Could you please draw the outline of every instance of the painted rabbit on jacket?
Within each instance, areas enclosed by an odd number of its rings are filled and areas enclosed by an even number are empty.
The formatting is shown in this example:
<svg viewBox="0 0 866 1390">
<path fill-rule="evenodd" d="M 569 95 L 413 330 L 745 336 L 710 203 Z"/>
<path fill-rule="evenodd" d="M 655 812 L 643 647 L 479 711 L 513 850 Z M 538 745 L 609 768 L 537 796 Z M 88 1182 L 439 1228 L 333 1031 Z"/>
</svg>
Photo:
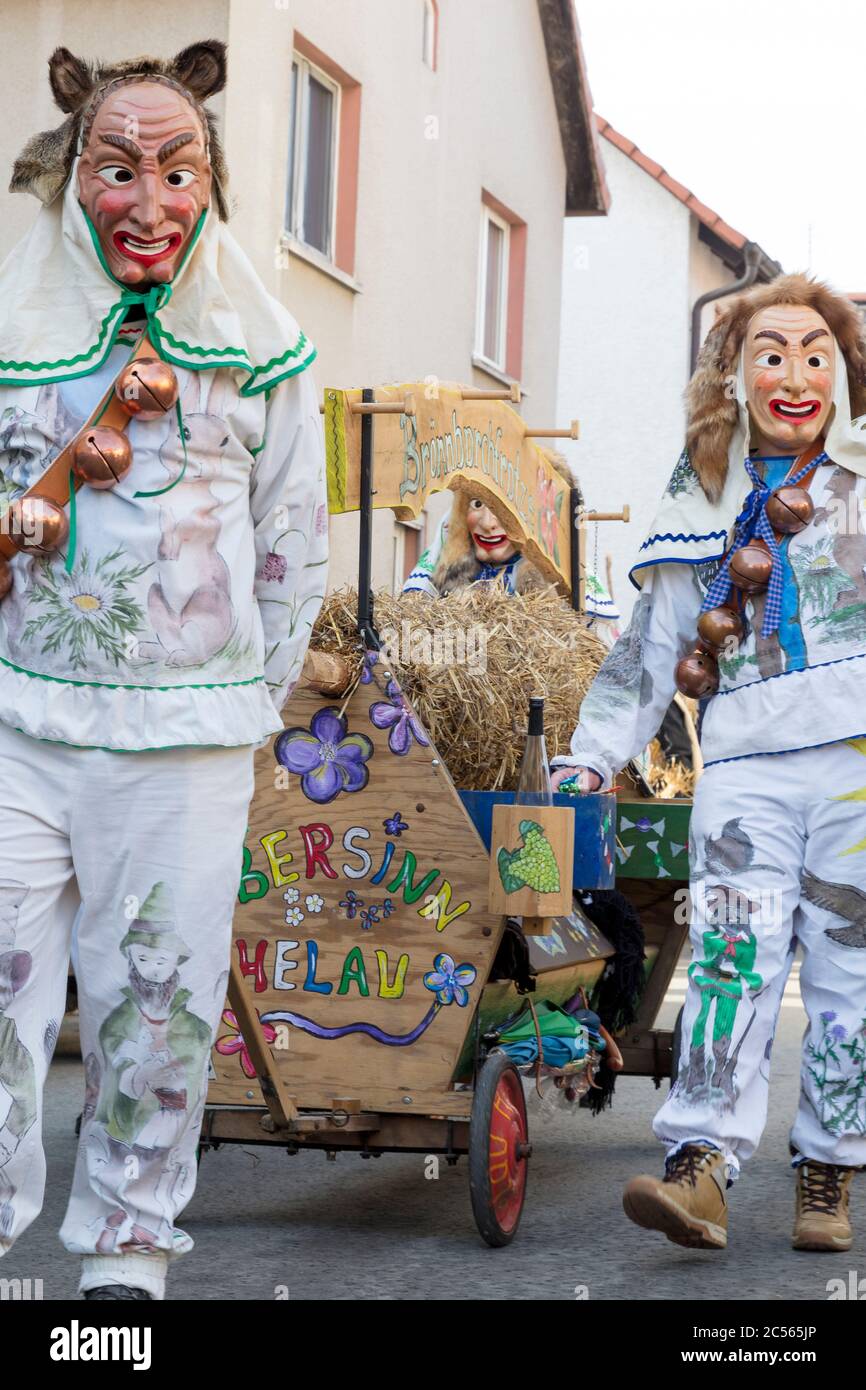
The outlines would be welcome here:
<svg viewBox="0 0 866 1390">
<path fill-rule="evenodd" d="M 177 419 L 172 420 L 159 455 L 172 484 L 160 508 L 161 537 L 157 554 L 156 578 L 148 593 L 148 610 L 157 641 L 140 643 L 137 653 L 139 657 L 159 660 L 172 667 L 197 666 L 211 659 L 225 646 L 235 625 L 229 568 L 217 549 L 222 525 L 218 519 L 219 500 L 209 486 L 218 474 L 222 452 L 229 440 L 229 429 L 222 415 L 223 392 L 218 373 L 190 373 L 181 401 L 181 408 L 187 463 L 184 471 L 184 450 Z"/>
</svg>

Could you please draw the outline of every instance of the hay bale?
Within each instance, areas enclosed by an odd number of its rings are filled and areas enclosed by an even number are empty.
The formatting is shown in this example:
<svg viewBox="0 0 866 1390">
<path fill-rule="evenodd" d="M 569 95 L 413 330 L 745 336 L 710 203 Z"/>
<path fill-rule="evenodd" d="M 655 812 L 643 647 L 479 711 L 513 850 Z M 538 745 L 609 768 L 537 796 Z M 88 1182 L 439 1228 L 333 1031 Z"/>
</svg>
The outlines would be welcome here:
<svg viewBox="0 0 866 1390">
<path fill-rule="evenodd" d="M 650 758 L 647 779 L 656 797 L 668 799 L 693 797 L 696 779 L 693 771 L 675 758 L 666 759 L 658 739 L 653 739 L 649 745 Z"/>
<path fill-rule="evenodd" d="M 381 592 L 375 598 L 374 621 L 385 646 L 386 662 L 417 711 L 457 786 L 482 790 L 514 790 L 525 741 L 529 697 L 536 694 L 545 698 L 545 726 L 549 756 L 567 751 L 583 697 L 607 652 L 603 643 L 586 629 L 585 622 L 551 587 L 510 596 L 499 585 L 472 585 L 435 600 L 416 594 L 397 595 Z M 343 653 L 359 674 L 363 656 L 356 629 L 356 594 L 342 589 L 327 596 L 313 632 L 312 646 Z"/>
</svg>

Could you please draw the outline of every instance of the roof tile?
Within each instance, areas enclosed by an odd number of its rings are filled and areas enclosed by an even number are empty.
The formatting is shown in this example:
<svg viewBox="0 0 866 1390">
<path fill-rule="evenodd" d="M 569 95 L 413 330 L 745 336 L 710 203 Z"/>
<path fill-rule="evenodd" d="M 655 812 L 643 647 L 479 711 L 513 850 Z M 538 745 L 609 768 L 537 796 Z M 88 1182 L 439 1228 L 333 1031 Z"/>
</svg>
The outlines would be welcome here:
<svg viewBox="0 0 866 1390">
<path fill-rule="evenodd" d="M 659 164 L 641 151 L 637 145 L 612 127 L 610 123 L 596 113 L 596 120 L 598 132 L 658 182 L 689 209 L 701 223 L 730 245 L 739 250 L 746 244 L 748 238 L 729 224 L 716 212 L 697 198 L 687 187 L 676 180 Z"/>
</svg>

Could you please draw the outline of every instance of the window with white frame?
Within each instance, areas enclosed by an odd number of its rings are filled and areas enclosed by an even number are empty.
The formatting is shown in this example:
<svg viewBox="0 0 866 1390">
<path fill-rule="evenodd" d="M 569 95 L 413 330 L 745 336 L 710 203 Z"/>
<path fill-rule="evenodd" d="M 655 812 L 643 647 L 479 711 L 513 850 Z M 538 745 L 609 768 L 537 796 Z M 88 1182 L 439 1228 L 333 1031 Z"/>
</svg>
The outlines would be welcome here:
<svg viewBox="0 0 866 1390">
<path fill-rule="evenodd" d="M 291 79 L 291 122 L 286 213 L 286 229 L 293 237 L 318 251 L 329 259 L 333 259 L 339 86 L 305 58 L 296 54 L 293 61 Z"/>
<path fill-rule="evenodd" d="M 505 371 L 508 291 L 508 263 L 510 228 L 508 223 L 485 204 L 482 208 L 478 292 L 476 353 L 500 370 Z"/>
<path fill-rule="evenodd" d="M 435 0 L 424 0 L 423 7 L 423 24 L 422 55 L 424 63 L 433 71 L 436 67 L 437 29 L 437 8 Z"/>
</svg>

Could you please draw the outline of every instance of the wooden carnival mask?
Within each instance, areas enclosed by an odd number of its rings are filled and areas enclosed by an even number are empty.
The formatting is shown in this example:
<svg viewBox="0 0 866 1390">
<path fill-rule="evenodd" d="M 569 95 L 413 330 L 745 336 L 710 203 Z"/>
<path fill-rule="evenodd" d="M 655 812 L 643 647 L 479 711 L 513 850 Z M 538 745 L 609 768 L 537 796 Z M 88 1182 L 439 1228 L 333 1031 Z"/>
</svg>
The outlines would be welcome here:
<svg viewBox="0 0 866 1390">
<path fill-rule="evenodd" d="M 147 80 L 122 83 L 108 92 L 93 116 L 79 163 L 79 197 L 94 228 L 111 274 L 124 284 L 138 288 L 171 281 L 181 263 L 201 214 L 210 202 L 212 177 L 207 135 L 198 113 L 180 91 L 163 81 Z"/>
<path fill-rule="evenodd" d="M 504 564 L 517 553 L 517 548 L 505 533 L 497 516 L 483 500 L 476 498 L 470 498 L 467 514 L 467 523 L 476 557 L 483 563 Z"/>
<path fill-rule="evenodd" d="M 751 424 L 751 446 L 761 453 L 783 455 L 800 453 L 825 433 L 832 405 L 835 381 L 835 343 L 827 322 L 815 310 L 804 305 L 779 304 L 762 309 L 749 322 L 743 348 L 743 361 L 747 400 Z"/>
</svg>

